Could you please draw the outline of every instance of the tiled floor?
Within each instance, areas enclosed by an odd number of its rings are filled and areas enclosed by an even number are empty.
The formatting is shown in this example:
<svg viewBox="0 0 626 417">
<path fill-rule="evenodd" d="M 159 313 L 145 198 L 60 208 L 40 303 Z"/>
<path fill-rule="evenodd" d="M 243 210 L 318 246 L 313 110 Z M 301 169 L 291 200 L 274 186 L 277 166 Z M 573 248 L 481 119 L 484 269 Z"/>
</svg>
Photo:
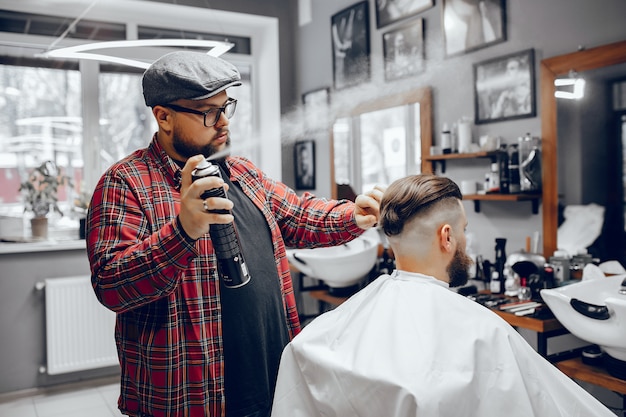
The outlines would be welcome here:
<svg viewBox="0 0 626 417">
<path fill-rule="evenodd" d="M 0 417 L 118 417 L 123 416 L 117 408 L 117 400 L 119 393 L 119 383 L 109 379 L 97 381 L 93 383 L 74 384 L 46 389 L 29 395 L 23 395 L 19 394 L 0 397 Z"/>
</svg>

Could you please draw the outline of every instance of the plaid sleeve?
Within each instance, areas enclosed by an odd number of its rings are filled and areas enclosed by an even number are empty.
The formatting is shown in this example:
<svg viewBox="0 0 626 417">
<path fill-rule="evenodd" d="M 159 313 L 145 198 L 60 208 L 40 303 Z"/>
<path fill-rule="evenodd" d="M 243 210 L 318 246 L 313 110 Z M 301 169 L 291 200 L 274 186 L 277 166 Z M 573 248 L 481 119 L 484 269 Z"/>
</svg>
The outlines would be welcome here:
<svg viewBox="0 0 626 417">
<path fill-rule="evenodd" d="M 187 238 L 176 220 L 177 204 L 172 203 L 172 198 L 158 197 L 159 193 L 172 188 L 157 186 L 160 179 L 154 177 L 154 173 L 135 167 L 131 168 L 113 170 L 103 176 L 94 191 L 87 222 L 87 246 L 91 265 L 92 281 L 96 294 L 103 305 L 117 312 L 124 312 L 163 297 L 174 290 L 182 275 L 183 271 L 197 255 L 194 243 Z M 158 215 L 162 219 L 155 230 L 150 229 Z M 178 195 L 174 200 L 179 201 Z"/>
<path fill-rule="evenodd" d="M 269 180 L 272 192 L 269 200 L 272 205 L 284 239 L 287 246 L 296 248 L 325 246 L 341 244 L 351 240 L 364 232 L 356 225 L 355 216 L 355 204 L 348 200 L 329 200 L 322 198 L 318 198 L 306 191 L 301 197 L 286 185 Z"/>
</svg>

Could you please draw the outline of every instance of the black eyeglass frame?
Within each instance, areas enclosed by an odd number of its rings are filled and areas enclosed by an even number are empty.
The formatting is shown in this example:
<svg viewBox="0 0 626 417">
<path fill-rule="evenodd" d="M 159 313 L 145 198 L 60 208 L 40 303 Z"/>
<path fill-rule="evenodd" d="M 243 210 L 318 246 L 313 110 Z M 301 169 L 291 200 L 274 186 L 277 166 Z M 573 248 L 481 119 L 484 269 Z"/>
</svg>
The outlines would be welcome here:
<svg viewBox="0 0 626 417">
<path fill-rule="evenodd" d="M 236 99 L 231 98 L 221 107 L 215 107 L 210 109 L 206 111 L 201 111 L 181 106 L 174 104 L 163 104 L 162 106 L 173 110 L 177 112 L 181 112 L 193 114 L 202 115 L 203 117 L 203 123 L 205 127 L 211 127 L 215 125 L 218 121 L 222 113 L 229 119 L 234 115 L 236 109 L 237 101 Z M 207 124 L 207 115 L 211 114 L 215 111 L 215 116 L 212 123 Z"/>
</svg>

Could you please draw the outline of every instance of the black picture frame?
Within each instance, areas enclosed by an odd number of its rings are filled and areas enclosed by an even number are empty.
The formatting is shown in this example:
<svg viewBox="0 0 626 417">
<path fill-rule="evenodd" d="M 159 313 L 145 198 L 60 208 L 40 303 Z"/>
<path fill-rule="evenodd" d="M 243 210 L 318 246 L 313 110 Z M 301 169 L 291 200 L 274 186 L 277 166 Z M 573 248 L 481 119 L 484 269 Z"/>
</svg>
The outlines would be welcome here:
<svg viewBox="0 0 626 417">
<path fill-rule="evenodd" d="M 387 32 L 383 34 L 383 46 L 385 78 L 388 81 L 416 75 L 423 72 L 425 66 L 424 55 L 424 19 L 420 18 L 411 21 L 411 23 Z"/>
<path fill-rule="evenodd" d="M 303 140 L 301 141 L 297 141 L 294 146 L 294 165 L 296 188 L 298 190 L 312 190 L 316 188 L 315 161 L 315 142 L 312 140 Z"/>
<path fill-rule="evenodd" d="M 409 18 L 418 14 L 434 6 L 434 0 L 375 0 L 376 12 L 376 23 L 378 29 Z"/>
<path fill-rule="evenodd" d="M 536 117 L 536 98 L 535 65 L 534 48 L 521 51 L 473 64 L 474 77 L 475 123 L 480 124 L 515 119 Z"/>
<path fill-rule="evenodd" d="M 371 72 L 370 49 L 369 14 L 369 1 L 362 1 L 342 10 L 331 17 L 331 48 L 333 55 L 333 78 L 334 88 L 338 90 L 357 85 L 370 80 Z"/>
<path fill-rule="evenodd" d="M 506 41 L 506 0 L 442 0 L 442 23 L 445 55 L 449 57 L 463 54 Z"/>
<path fill-rule="evenodd" d="M 305 129 L 308 131 L 315 130 L 327 130 L 329 123 L 330 97 L 330 87 L 323 87 L 321 88 L 309 91 L 302 94 L 303 115 Z"/>
</svg>

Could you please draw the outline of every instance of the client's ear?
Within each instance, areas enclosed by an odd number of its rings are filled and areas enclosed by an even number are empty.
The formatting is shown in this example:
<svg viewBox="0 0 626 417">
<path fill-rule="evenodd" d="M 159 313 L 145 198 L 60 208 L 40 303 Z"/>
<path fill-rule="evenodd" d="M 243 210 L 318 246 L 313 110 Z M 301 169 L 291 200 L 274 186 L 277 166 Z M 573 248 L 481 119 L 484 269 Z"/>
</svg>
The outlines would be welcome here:
<svg viewBox="0 0 626 417">
<path fill-rule="evenodd" d="M 441 226 L 439 230 L 439 234 L 438 239 L 439 237 L 440 246 L 443 251 L 447 253 L 454 252 L 454 248 L 452 232 L 452 227 L 446 223 Z"/>
</svg>

